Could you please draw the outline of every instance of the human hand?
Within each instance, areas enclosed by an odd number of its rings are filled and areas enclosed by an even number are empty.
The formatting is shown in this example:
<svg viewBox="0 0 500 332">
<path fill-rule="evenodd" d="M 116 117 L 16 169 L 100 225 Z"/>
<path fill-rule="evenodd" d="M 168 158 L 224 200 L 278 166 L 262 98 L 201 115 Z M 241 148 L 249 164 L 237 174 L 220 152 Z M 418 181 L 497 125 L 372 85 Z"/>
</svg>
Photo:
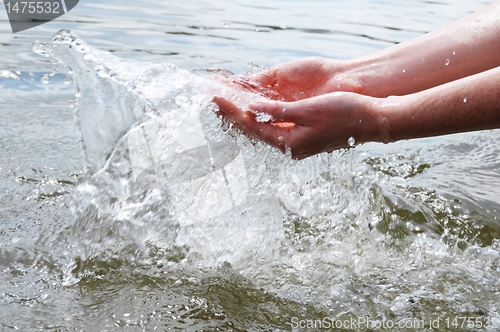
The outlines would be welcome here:
<svg viewBox="0 0 500 332">
<path fill-rule="evenodd" d="M 249 105 L 249 110 L 243 110 L 228 100 L 220 97 L 215 97 L 214 101 L 218 104 L 225 117 L 236 122 L 240 128 L 269 144 L 280 149 L 284 153 L 290 149 L 293 159 L 302 159 L 323 152 L 330 152 L 337 149 L 349 147 L 348 138 L 353 137 L 358 143 L 379 140 L 379 121 L 376 106 L 376 98 L 369 97 L 353 93 L 341 92 L 335 92 L 293 102 L 273 101 L 254 103 Z M 266 122 L 258 122 L 258 115 L 269 114 L 273 119 Z"/>
<path fill-rule="evenodd" d="M 361 87 L 358 81 L 351 75 L 347 72 L 349 66 L 345 63 L 318 57 L 309 57 L 302 59 L 293 61 L 277 65 L 266 70 L 258 74 L 254 74 L 243 77 L 234 77 L 230 78 L 231 82 L 248 90 L 266 97 L 270 99 L 289 102 L 296 101 L 321 95 L 327 93 L 338 91 L 357 92 L 361 92 Z"/>
</svg>

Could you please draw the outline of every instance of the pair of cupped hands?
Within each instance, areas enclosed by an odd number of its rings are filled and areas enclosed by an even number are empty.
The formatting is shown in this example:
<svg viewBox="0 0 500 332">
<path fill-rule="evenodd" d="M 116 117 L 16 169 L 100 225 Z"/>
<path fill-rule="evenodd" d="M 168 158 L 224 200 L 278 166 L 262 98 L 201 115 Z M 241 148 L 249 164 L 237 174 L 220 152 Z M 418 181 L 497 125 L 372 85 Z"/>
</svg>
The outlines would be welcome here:
<svg viewBox="0 0 500 332">
<path fill-rule="evenodd" d="M 369 141 L 372 118 L 370 106 L 374 98 L 363 95 L 360 83 L 347 75 L 342 62 L 316 57 L 297 60 L 277 65 L 257 74 L 252 74 L 245 77 L 233 76 L 223 80 L 223 83 L 266 97 L 265 101 L 250 103 L 247 109 L 240 108 L 232 102 L 217 95 L 214 99 L 224 118 L 234 122 L 242 131 L 278 148 L 284 153 L 290 153 L 293 159 L 302 159 L 323 152 L 330 152 L 337 149 L 350 147 L 349 140 L 353 136 L 356 140 Z M 270 115 L 271 120 L 266 122 L 257 121 L 256 116 L 263 113 Z M 362 122 L 366 129 L 360 132 L 359 127 Z"/>
</svg>

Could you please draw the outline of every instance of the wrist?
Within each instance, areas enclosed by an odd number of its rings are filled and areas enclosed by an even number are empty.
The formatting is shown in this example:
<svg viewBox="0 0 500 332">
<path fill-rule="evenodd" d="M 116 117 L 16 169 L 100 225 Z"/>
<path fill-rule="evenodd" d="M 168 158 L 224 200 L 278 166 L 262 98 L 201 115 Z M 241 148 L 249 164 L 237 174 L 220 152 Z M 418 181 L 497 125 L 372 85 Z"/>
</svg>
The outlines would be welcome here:
<svg viewBox="0 0 500 332">
<path fill-rule="evenodd" d="M 385 143 L 390 143 L 398 140 L 394 133 L 394 126 L 403 125 L 398 120 L 399 116 L 403 115 L 405 109 L 404 104 L 405 96 L 389 96 L 384 98 L 376 98 L 373 102 L 372 112 L 373 126 L 374 128 L 373 141 Z"/>
<path fill-rule="evenodd" d="M 391 91 L 395 91 L 393 78 L 397 74 L 389 65 L 389 60 L 385 57 L 374 54 L 369 56 L 344 62 L 343 65 L 343 71 L 341 79 L 347 81 L 358 88 L 354 92 L 368 96 L 381 98 L 393 94 Z"/>
<path fill-rule="evenodd" d="M 351 107 L 351 113 L 343 124 L 346 130 L 347 137 L 353 137 L 357 143 L 379 142 L 386 143 L 396 141 L 392 136 L 390 124 L 390 117 L 397 113 L 396 111 L 399 97 L 377 98 L 353 93 L 348 94 L 351 98 L 349 102 Z"/>
</svg>

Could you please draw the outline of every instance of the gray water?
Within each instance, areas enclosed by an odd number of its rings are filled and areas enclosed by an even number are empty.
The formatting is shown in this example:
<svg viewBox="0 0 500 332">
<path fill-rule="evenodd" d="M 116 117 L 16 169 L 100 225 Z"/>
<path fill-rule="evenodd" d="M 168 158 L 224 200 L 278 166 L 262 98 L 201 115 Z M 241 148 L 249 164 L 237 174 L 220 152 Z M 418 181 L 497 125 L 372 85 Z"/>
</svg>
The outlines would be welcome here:
<svg viewBox="0 0 500 332">
<path fill-rule="evenodd" d="M 373 324 L 356 326 L 358 330 L 378 329 L 378 322 L 406 323 L 409 330 L 498 330 L 500 326 L 500 252 L 498 131 L 488 131 L 384 144 L 365 144 L 348 151 L 340 151 L 297 162 L 224 126 L 204 97 L 211 82 L 202 80 L 190 90 L 182 88 L 194 69 L 218 67 L 243 75 L 254 68 L 249 62 L 263 67 L 309 55 L 345 59 L 360 56 L 436 29 L 487 4 L 481 1 L 364 1 L 339 2 L 272 1 L 260 6 L 250 2 L 83 1 L 69 13 L 58 20 L 18 34 L 11 34 L 5 12 L 0 10 L 0 42 L 3 56 L 0 65 L 0 152 L 0 321 L 2 329 L 67 331 L 157 330 L 258 331 L 318 330 L 328 325 L 310 325 L 316 320 L 329 323 L 371 318 Z M 188 104 L 199 113 L 205 134 L 214 146 L 237 146 L 245 163 L 247 182 L 246 204 L 213 218 L 189 225 L 179 223 L 175 209 L 147 181 L 134 186 L 127 145 L 135 127 L 124 131 L 105 156 L 89 168 L 81 138 L 82 123 L 76 112 L 96 100 L 104 107 L 149 110 L 148 117 L 136 120 L 145 125 L 177 125 L 180 104 Z M 62 63 L 55 67 L 50 59 L 30 51 L 35 40 L 50 43 L 53 34 L 67 27 L 88 44 L 90 54 L 99 55 L 95 64 L 76 59 L 70 74 Z M 113 69 L 119 81 L 102 74 L 97 64 Z M 468 327 L 464 317 L 479 325 Z M 100 48 L 125 60 L 116 60 Z M 166 89 L 156 87 L 150 82 L 160 82 Z M 145 95 L 152 104 L 141 104 Z M 164 68 L 153 75 L 150 68 Z M 142 81 L 133 88 L 127 83 Z M 75 80 L 80 87 L 75 97 Z"/>
</svg>

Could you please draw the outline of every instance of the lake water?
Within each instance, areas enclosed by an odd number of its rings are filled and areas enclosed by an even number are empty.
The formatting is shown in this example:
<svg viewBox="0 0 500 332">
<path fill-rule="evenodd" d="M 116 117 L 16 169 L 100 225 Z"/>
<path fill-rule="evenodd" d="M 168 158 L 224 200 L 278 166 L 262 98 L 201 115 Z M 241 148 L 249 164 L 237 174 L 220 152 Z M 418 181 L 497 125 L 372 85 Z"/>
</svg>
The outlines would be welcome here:
<svg viewBox="0 0 500 332">
<path fill-rule="evenodd" d="M 489 3 L 480 0 L 406 1 L 359 0 L 349 1 L 269 1 L 263 6 L 249 1 L 149 1 L 85 0 L 58 20 L 12 35 L 5 11 L 0 8 L 0 121 L 0 324 L 2 330 L 163 331 L 316 331 L 339 323 L 340 330 L 496 330 L 500 329 L 500 147 L 500 131 L 495 130 L 384 144 L 371 143 L 297 162 L 230 129 L 223 129 L 204 98 L 212 83 L 188 72 L 200 68 L 223 68 L 239 74 L 306 56 L 322 56 L 341 60 L 361 56 L 446 25 Z M 169 146 L 170 138 L 161 135 L 191 119 L 185 112 L 198 112 L 212 159 L 223 158 L 226 186 L 231 186 L 231 171 L 226 160 L 241 160 L 246 180 L 236 186 L 243 194 L 231 196 L 232 204 L 214 199 L 220 192 L 194 194 L 190 191 L 197 179 L 191 174 L 191 187 L 173 183 L 177 177 L 187 177 L 184 167 L 196 173 L 190 158 L 170 165 L 159 188 L 132 158 L 138 132 L 156 134 L 163 146 Z M 93 125 L 75 116 L 75 111 L 91 109 L 146 111 L 149 117 L 119 136 L 106 160 L 97 158 L 90 168 L 82 143 L 81 138 Z M 93 58 L 85 61 L 76 50 L 67 54 L 74 73 L 31 51 L 36 40 L 49 43 L 59 29 L 69 29 L 78 36 Z M 165 194 L 166 188 L 184 188 L 186 195 Z M 113 129 L 113 120 L 105 119 L 95 125 Z M 150 155 L 167 154 L 161 148 L 150 145 Z M 79 96 L 75 97 L 75 80 L 79 86 Z"/>
</svg>

